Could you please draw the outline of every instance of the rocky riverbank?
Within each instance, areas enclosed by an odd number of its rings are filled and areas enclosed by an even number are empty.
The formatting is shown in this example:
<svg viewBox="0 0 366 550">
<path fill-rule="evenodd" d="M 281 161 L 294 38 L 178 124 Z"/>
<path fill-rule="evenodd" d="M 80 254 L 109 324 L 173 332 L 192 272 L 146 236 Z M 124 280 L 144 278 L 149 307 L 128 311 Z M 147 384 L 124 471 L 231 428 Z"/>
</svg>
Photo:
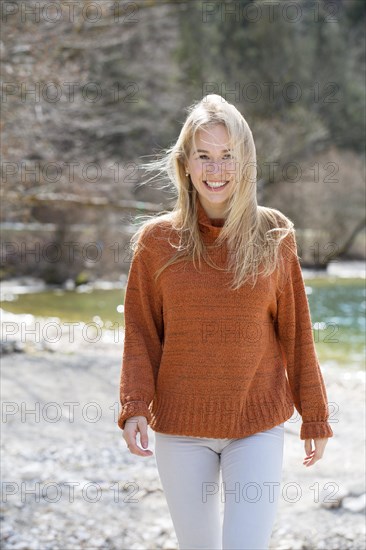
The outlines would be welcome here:
<svg viewBox="0 0 366 550">
<path fill-rule="evenodd" d="M 158 475 L 154 454 L 149 459 L 129 454 L 116 421 L 118 410 L 118 388 L 123 334 L 105 331 L 100 339 L 82 338 L 82 324 L 72 333 L 63 330 L 61 337 L 52 343 L 49 325 L 44 339 L 45 327 L 51 320 L 43 320 L 36 328 L 34 320 L 28 319 L 27 330 L 37 331 L 23 343 L 19 338 L 8 339 L 7 347 L 3 348 L 1 389 L 3 406 L 2 453 L 3 496 L 1 505 L 2 535 L 2 549 L 68 550 L 100 548 L 111 550 L 178 549 L 174 531 Z M 296 415 L 286 423 L 285 450 L 281 501 L 270 547 L 277 550 L 319 549 L 347 549 L 360 550 L 365 548 L 365 375 L 359 371 L 346 372 L 329 368 L 323 371 L 327 387 L 334 437 L 329 439 L 323 459 L 310 468 L 303 466 L 304 448 L 299 436 L 300 423 Z M 149 448 L 154 452 L 154 432 L 149 428 Z M 27 321 L 19 316 L 13 316 L 19 326 Z M 3 314 L 3 318 L 9 323 L 11 314 Z"/>
</svg>

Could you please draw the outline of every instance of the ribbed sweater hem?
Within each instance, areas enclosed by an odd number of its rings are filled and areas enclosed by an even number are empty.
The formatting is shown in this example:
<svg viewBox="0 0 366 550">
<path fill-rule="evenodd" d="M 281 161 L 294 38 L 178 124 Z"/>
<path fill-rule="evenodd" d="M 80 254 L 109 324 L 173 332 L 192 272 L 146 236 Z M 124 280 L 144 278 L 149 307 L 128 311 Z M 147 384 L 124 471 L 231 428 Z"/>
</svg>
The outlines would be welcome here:
<svg viewBox="0 0 366 550">
<path fill-rule="evenodd" d="M 294 403 L 286 398 L 283 401 L 279 400 L 278 392 L 271 394 L 262 395 L 260 402 L 248 396 L 245 403 L 241 403 L 229 397 L 215 396 L 208 398 L 203 402 L 201 397 L 182 395 L 176 393 L 156 394 L 149 408 L 151 415 L 150 427 L 154 431 L 168 434 L 215 438 L 242 438 L 263 431 L 267 430 L 284 422 L 293 416 L 294 409 Z"/>
</svg>

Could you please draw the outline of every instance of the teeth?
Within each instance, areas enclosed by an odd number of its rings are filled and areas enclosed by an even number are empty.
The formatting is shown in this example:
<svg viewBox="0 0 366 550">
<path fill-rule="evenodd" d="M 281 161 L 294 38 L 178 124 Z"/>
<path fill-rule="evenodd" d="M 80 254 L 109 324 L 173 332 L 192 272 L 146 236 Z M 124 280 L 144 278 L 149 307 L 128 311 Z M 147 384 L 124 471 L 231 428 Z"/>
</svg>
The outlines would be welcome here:
<svg viewBox="0 0 366 550">
<path fill-rule="evenodd" d="M 216 188 L 224 186 L 227 182 L 223 182 L 211 183 L 206 181 L 205 183 L 209 186 L 215 188 Z"/>
</svg>

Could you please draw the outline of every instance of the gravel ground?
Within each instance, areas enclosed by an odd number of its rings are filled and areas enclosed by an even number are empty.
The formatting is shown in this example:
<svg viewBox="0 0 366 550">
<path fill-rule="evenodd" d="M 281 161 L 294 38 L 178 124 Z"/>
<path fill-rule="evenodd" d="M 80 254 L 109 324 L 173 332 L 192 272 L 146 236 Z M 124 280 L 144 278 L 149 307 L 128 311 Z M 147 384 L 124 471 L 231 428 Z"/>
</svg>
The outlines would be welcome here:
<svg viewBox="0 0 366 550">
<path fill-rule="evenodd" d="M 87 343 L 78 337 L 71 344 L 69 336 L 65 335 L 53 345 L 39 338 L 37 342 L 8 341 L 3 345 L 1 397 L 3 415 L 2 438 L 2 480 L 1 527 L 2 549 L 25 549 L 60 550 L 101 548 L 111 550 L 178 549 L 177 542 L 157 470 L 154 454 L 149 459 L 129 454 L 117 423 L 118 395 L 122 341 L 114 342 L 110 334 L 96 343 Z M 323 370 L 330 403 L 334 403 L 331 418 L 334 437 L 329 439 L 323 459 L 310 468 L 303 466 L 304 442 L 299 439 L 300 423 L 295 416 L 286 423 L 282 494 L 270 548 L 280 550 L 315 549 L 347 549 L 362 550 L 365 546 L 365 378 L 361 373 L 345 373 L 338 370 Z M 149 448 L 154 451 L 154 433 L 149 427 Z"/>
</svg>

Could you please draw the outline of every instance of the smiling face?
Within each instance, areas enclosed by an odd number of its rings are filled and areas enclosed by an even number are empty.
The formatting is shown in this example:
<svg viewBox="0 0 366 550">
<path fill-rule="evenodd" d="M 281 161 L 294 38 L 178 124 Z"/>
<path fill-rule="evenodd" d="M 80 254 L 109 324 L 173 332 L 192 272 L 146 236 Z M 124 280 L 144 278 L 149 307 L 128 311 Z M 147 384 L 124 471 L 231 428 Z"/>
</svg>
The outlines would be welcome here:
<svg viewBox="0 0 366 550">
<path fill-rule="evenodd" d="M 186 170 L 190 174 L 191 180 L 199 195 L 200 201 L 205 210 L 210 218 L 218 218 L 223 217 L 223 212 L 228 199 L 232 193 L 235 180 L 235 163 L 230 151 L 229 136 L 225 125 L 221 124 L 217 124 L 209 127 L 199 129 L 196 134 L 196 143 L 192 145 Z"/>
</svg>

